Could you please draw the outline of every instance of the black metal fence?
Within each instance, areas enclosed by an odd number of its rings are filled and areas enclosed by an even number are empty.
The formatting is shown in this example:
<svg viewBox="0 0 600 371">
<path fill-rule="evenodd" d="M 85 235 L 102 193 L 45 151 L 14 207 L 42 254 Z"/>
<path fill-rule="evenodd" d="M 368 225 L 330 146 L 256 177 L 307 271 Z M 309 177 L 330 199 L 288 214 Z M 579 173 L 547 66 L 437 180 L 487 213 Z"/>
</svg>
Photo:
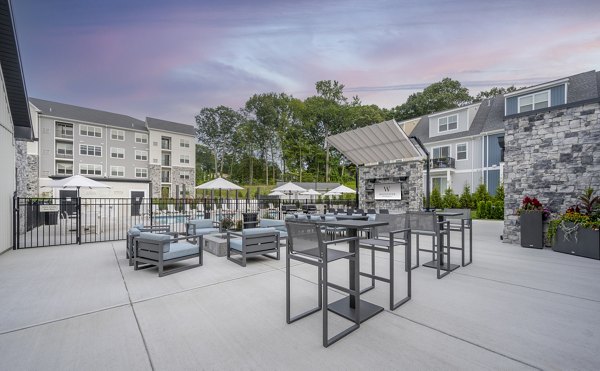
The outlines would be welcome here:
<svg viewBox="0 0 600 371">
<path fill-rule="evenodd" d="M 125 240 L 128 229 L 137 224 L 150 225 L 169 225 L 172 231 L 185 231 L 185 225 L 188 220 L 206 218 L 221 222 L 223 228 L 239 228 L 243 226 L 244 216 L 254 219 L 281 219 L 292 204 L 300 211 L 304 205 L 315 204 L 318 212 L 323 212 L 328 208 L 342 208 L 355 207 L 355 200 L 319 201 L 301 200 L 289 201 L 270 198 L 252 199 L 203 198 L 199 199 L 156 199 L 140 197 L 124 198 L 80 198 L 76 197 L 54 198 L 14 198 L 13 249 L 109 241 Z"/>
</svg>

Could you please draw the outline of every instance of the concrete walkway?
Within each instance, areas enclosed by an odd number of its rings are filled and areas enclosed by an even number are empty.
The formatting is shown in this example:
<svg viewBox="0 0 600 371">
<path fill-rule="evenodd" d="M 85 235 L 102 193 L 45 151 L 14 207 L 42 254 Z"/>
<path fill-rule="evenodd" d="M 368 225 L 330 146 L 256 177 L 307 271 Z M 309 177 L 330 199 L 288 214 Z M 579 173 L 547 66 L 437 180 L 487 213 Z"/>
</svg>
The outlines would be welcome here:
<svg viewBox="0 0 600 371">
<path fill-rule="evenodd" d="M 285 260 L 253 259 L 245 269 L 224 259 L 205 253 L 205 266 L 158 279 L 156 268 L 134 272 L 125 259 L 125 242 L 51 247 L 7 252 L 0 259 L 0 370 L 101 370 L 297 369 L 349 370 L 420 369 L 503 369 L 600 370 L 600 262 L 544 250 L 526 249 L 499 241 L 502 223 L 476 220 L 474 227 L 474 264 L 457 270 L 442 280 L 436 280 L 434 270 L 423 267 L 413 270 L 413 300 L 392 312 L 388 309 L 388 286 L 382 283 L 362 298 L 387 307 L 384 312 L 362 324 L 360 329 L 327 349 L 321 346 L 322 316 L 318 313 L 291 325 L 285 324 Z M 297 263 L 292 270 L 293 312 L 298 313 L 316 304 L 316 269 Z M 338 284 L 347 282 L 347 263 L 335 263 L 330 276 Z M 330 313 L 331 332 L 350 324 Z M 377 271 L 387 275 L 387 256 L 376 255 Z M 406 278 L 400 273 L 397 283 L 398 296 L 404 295 Z M 361 256 L 361 270 L 368 271 L 371 254 L 364 252 Z M 330 302 L 342 296 L 330 289 Z M 421 253 L 421 263 L 430 259 L 427 253 Z M 399 259 L 396 263 L 399 273 L 404 263 Z M 455 263 L 460 259 L 457 252 L 452 257 Z M 370 283 L 363 277 L 362 286 Z"/>
</svg>

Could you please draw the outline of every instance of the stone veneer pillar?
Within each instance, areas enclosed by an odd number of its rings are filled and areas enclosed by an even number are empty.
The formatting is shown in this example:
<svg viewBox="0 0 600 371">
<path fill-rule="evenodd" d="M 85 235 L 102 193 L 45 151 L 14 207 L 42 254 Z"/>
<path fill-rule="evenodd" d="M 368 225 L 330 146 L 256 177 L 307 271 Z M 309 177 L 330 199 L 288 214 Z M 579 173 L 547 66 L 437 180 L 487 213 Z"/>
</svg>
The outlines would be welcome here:
<svg viewBox="0 0 600 371">
<path fill-rule="evenodd" d="M 563 212 L 571 205 L 577 203 L 577 197 L 588 187 L 592 187 L 600 193 L 600 103 L 589 103 L 574 107 L 558 109 L 548 112 L 505 119 L 505 163 L 504 176 L 505 198 L 504 241 L 518 244 L 520 240 L 520 227 L 516 213 L 522 199 L 526 195 L 536 197 L 553 212 Z"/>
</svg>

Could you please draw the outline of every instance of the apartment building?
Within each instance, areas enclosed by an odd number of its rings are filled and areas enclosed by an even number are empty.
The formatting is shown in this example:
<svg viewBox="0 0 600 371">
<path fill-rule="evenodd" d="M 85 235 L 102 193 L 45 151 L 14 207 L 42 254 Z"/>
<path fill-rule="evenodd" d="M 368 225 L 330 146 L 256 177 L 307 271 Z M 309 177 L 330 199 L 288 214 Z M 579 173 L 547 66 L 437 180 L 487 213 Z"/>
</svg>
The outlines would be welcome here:
<svg viewBox="0 0 600 371">
<path fill-rule="evenodd" d="M 73 191 L 49 188 L 52 179 L 79 174 L 107 183 L 111 189 L 81 189 L 81 195 L 85 197 L 111 197 L 124 198 L 144 196 L 160 197 L 160 190 L 154 194 L 150 188 L 150 137 L 153 135 L 146 122 L 126 115 L 34 98 L 29 98 L 33 124 L 37 130 L 39 139 L 35 148 L 28 148 L 28 152 L 38 154 L 38 167 L 30 170 L 36 172 L 39 183 L 38 195 L 57 197 L 69 197 Z M 195 167 L 195 155 L 187 158 L 191 166 Z M 170 123 L 177 126 L 183 124 Z"/>
<path fill-rule="evenodd" d="M 150 136 L 150 154 L 149 173 L 153 189 L 153 194 L 165 197 L 195 197 L 195 170 L 196 132 L 194 126 L 172 122 L 155 118 L 147 117 L 146 122 Z"/>
<path fill-rule="evenodd" d="M 461 193 L 466 184 L 474 191 L 480 184 L 485 184 L 490 194 L 495 194 L 497 188 L 500 184 L 503 165 L 501 161 L 501 145 L 504 135 L 504 130 L 501 116 L 497 119 L 492 119 L 502 112 L 503 101 L 500 96 L 470 105 L 435 113 L 427 116 L 422 117 L 411 133 L 423 142 L 430 154 L 430 180 L 432 187 L 444 192 L 447 188 L 451 188 L 455 193 Z"/>
</svg>

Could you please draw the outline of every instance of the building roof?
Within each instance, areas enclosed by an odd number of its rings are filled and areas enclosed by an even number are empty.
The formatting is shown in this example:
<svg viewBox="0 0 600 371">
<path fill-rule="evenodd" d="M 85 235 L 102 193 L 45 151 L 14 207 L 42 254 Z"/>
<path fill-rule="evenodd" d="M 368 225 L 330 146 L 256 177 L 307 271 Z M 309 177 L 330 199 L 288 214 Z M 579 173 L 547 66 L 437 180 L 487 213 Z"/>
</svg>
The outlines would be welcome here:
<svg viewBox="0 0 600 371">
<path fill-rule="evenodd" d="M 484 108 L 487 116 L 479 118 L 479 115 L 476 115 L 475 120 L 479 119 L 483 119 L 482 132 L 487 132 L 505 129 L 504 120 L 504 95 L 499 95 L 489 99 L 485 99 L 480 107 L 480 113 Z M 482 106 L 487 106 L 487 110 Z"/>
<path fill-rule="evenodd" d="M 146 117 L 146 122 L 149 129 L 159 130 L 164 131 L 172 132 L 192 136 L 196 136 L 196 130 L 195 126 L 186 124 L 177 123 L 173 122 L 150 117 Z"/>
<path fill-rule="evenodd" d="M 101 124 L 133 130 L 146 131 L 146 127 L 144 122 L 129 116 L 100 110 L 88 108 L 67 104 L 49 101 L 36 98 L 30 98 L 29 101 L 45 115 L 59 118 L 75 120 L 93 123 Z"/>
<path fill-rule="evenodd" d="M 14 137 L 18 139 L 29 140 L 33 140 L 33 130 L 29 110 L 27 94 L 23 74 L 11 7 L 9 0 L 0 0 L 0 62 L 5 83 L 7 96 L 14 128 Z"/>
</svg>

